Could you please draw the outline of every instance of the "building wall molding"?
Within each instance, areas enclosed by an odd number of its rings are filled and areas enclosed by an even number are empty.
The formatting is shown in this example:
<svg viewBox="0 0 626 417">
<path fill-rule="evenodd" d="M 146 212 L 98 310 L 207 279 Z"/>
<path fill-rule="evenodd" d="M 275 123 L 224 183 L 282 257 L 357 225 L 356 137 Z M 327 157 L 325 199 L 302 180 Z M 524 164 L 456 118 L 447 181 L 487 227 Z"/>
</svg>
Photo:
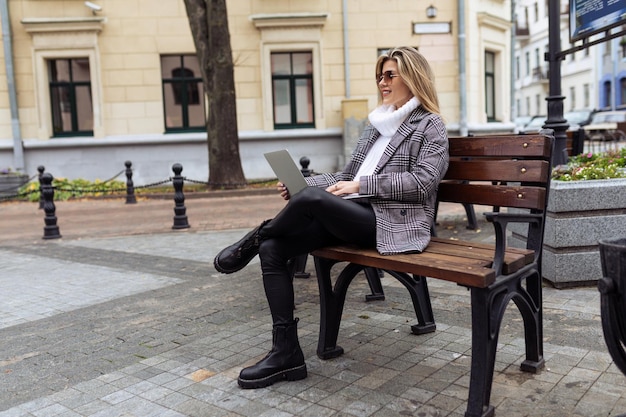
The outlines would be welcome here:
<svg viewBox="0 0 626 417">
<path fill-rule="evenodd" d="M 83 18 L 25 18 L 21 22 L 27 32 L 32 36 L 34 84 L 34 91 L 36 98 L 38 133 L 38 139 L 48 139 L 53 136 L 47 60 L 82 57 L 89 58 L 92 101 L 93 107 L 93 125 L 94 137 L 104 137 L 102 90 L 102 81 L 98 43 L 98 35 L 101 31 L 106 18 L 98 17 L 85 17 Z"/>
</svg>

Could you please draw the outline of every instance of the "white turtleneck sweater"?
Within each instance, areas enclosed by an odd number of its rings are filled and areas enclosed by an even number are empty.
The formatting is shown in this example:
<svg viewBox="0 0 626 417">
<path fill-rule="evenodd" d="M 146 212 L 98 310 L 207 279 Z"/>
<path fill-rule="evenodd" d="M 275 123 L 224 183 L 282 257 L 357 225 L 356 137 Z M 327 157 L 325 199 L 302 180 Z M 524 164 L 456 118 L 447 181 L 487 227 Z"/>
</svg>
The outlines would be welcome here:
<svg viewBox="0 0 626 417">
<path fill-rule="evenodd" d="M 364 161 L 355 175 L 357 182 L 361 176 L 372 175 L 377 165 L 392 137 L 400 126 L 412 111 L 416 109 L 420 104 L 417 98 L 413 97 L 397 110 L 394 105 L 382 105 L 373 110 L 369 115 L 369 122 L 381 133 L 372 147 L 368 152 Z"/>
</svg>

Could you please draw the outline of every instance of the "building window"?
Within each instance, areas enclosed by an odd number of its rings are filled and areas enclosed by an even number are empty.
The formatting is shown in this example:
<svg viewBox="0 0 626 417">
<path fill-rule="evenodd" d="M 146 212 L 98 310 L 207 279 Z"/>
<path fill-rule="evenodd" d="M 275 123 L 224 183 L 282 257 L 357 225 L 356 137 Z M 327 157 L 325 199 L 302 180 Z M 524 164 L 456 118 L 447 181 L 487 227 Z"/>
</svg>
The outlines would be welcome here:
<svg viewBox="0 0 626 417">
<path fill-rule="evenodd" d="M 53 137 L 82 136 L 93 136 L 93 109 L 89 62 L 89 58 L 73 58 L 71 59 L 51 59 L 47 61 Z"/>
<path fill-rule="evenodd" d="M 534 12 L 534 16 L 535 22 L 538 22 L 539 20 L 539 9 L 538 4 L 536 1 L 533 5 Z"/>
<path fill-rule="evenodd" d="M 297 128 L 309 128 L 314 127 L 313 78 L 312 52 L 273 52 L 271 56 L 271 65 L 274 129 Z"/>
<path fill-rule="evenodd" d="M 174 56 L 161 56 L 162 91 L 166 132 L 198 131 L 206 129 L 205 114 L 205 105 L 203 83 L 197 57 L 193 55 L 178 55 Z"/>
<path fill-rule="evenodd" d="M 495 79 L 495 53 L 486 51 L 485 54 L 485 109 L 488 121 L 495 121 L 496 117 L 495 88 L 496 90 Z"/>
<path fill-rule="evenodd" d="M 620 107 L 626 105 L 626 78 L 621 78 L 620 81 Z"/>
<path fill-rule="evenodd" d="M 611 82 L 606 80 L 603 84 L 604 98 L 603 102 L 603 106 L 606 108 L 610 108 L 612 103 L 611 96 Z"/>
<path fill-rule="evenodd" d="M 576 90 L 574 86 L 570 87 L 570 109 L 572 110 L 576 108 Z"/>
<path fill-rule="evenodd" d="M 524 18 L 526 26 L 527 27 L 529 27 L 530 24 L 529 11 L 528 7 L 525 7 L 524 10 Z"/>
<path fill-rule="evenodd" d="M 530 55 L 529 51 L 526 51 L 525 54 L 525 60 L 526 72 L 526 76 L 530 75 L 531 73 Z"/>
<path fill-rule="evenodd" d="M 541 96 L 538 94 L 536 94 L 535 98 L 536 104 L 535 102 L 536 108 L 536 115 L 541 115 L 545 113 L 546 112 L 542 109 Z"/>
<path fill-rule="evenodd" d="M 532 115 L 530 101 L 530 97 L 526 97 L 525 100 L 526 107 L 525 111 L 525 115 L 530 116 Z"/>
<path fill-rule="evenodd" d="M 519 79 L 520 77 L 520 57 L 518 56 L 516 56 L 515 61 L 515 71 L 516 79 Z"/>
<path fill-rule="evenodd" d="M 584 105 L 583 103 L 584 108 L 589 108 L 590 106 L 590 84 L 586 83 L 584 84 L 583 85 L 583 97 Z"/>
<path fill-rule="evenodd" d="M 534 53 L 535 51 L 535 64 L 536 64 L 534 69 L 533 76 L 535 79 L 539 79 L 539 80 L 543 79 L 543 75 L 541 65 L 540 56 L 540 52 L 539 48 L 535 48 Z"/>
</svg>

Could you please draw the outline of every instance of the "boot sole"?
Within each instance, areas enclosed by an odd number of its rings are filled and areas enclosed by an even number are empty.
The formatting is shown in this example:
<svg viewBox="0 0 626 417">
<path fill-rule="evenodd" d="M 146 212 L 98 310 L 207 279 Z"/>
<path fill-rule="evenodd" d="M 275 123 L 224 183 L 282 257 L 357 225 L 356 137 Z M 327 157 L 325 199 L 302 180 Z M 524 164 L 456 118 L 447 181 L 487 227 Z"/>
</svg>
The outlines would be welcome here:
<svg viewBox="0 0 626 417">
<path fill-rule="evenodd" d="M 238 377 L 238 385 L 242 388 L 246 389 L 263 388 L 282 380 L 292 381 L 301 380 L 307 377 L 307 371 L 306 364 L 285 370 L 283 370 L 263 378 L 252 380 L 246 380 Z"/>
</svg>

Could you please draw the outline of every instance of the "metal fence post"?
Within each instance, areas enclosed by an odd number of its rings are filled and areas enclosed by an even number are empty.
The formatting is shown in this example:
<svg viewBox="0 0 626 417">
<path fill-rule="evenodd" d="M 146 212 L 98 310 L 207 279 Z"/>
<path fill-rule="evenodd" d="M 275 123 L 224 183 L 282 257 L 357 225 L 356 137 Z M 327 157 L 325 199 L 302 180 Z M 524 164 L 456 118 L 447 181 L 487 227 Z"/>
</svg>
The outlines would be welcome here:
<svg viewBox="0 0 626 417">
<path fill-rule="evenodd" d="M 175 214 L 174 219 L 173 229 L 182 229 L 190 227 L 186 213 L 186 208 L 184 205 L 185 198 L 183 193 L 184 179 L 181 175 L 183 168 L 181 164 L 177 163 L 172 166 L 172 169 L 175 175 L 172 180 L 174 189 L 174 196 L 175 206 L 174 210 Z"/>
<path fill-rule="evenodd" d="M 43 239 L 50 239 L 61 238 L 60 232 L 57 223 L 57 218 L 55 214 L 54 193 L 54 189 L 52 185 L 53 177 L 50 173 L 44 173 L 41 177 L 41 191 L 44 200 L 43 207 L 45 214 L 44 220 L 45 222 Z"/>
<path fill-rule="evenodd" d="M 293 278 L 309 278 L 311 274 L 305 271 L 308 257 L 308 254 L 303 254 L 292 259 L 293 265 Z M 311 170 L 308 168 L 310 163 L 310 159 L 308 157 L 304 156 L 300 158 L 299 162 L 301 166 L 301 171 L 304 177 L 308 177 L 311 176 Z"/>
<path fill-rule="evenodd" d="M 41 165 L 37 167 L 37 169 L 39 173 L 38 175 L 39 187 L 40 194 L 39 203 L 39 209 L 43 209 L 44 207 L 44 200 L 41 186 L 42 182 L 42 177 L 44 173 L 45 169 L 45 167 Z"/>
<path fill-rule="evenodd" d="M 134 186 L 132 178 L 133 173 L 131 168 L 132 164 L 131 161 L 126 161 L 125 164 L 126 167 L 125 174 L 127 178 L 126 185 L 126 193 L 127 191 L 126 200 L 126 204 L 135 204 L 137 201 L 134 192 Z"/>
</svg>

